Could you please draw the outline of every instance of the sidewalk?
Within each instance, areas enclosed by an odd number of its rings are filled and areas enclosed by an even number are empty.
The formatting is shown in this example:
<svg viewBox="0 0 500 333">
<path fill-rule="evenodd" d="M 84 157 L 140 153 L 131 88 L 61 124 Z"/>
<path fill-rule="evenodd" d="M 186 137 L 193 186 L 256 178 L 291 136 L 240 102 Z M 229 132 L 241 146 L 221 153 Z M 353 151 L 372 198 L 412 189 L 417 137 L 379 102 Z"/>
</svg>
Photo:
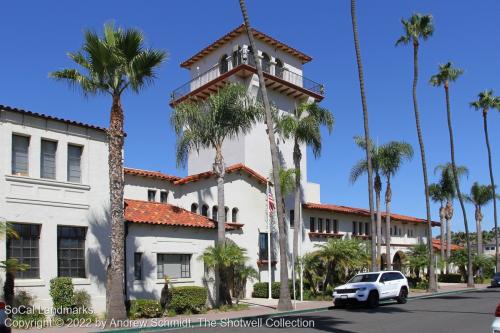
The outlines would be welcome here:
<svg viewBox="0 0 500 333">
<path fill-rule="evenodd" d="M 181 315 L 174 317 L 165 317 L 157 319 L 142 319 L 131 321 L 130 325 L 134 325 L 136 330 L 118 329 L 116 331 L 124 332 L 128 331 L 133 332 L 140 332 L 141 328 L 145 330 L 149 327 L 156 327 L 160 325 L 166 328 L 178 328 L 198 326 L 206 326 L 208 322 L 246 317 L 252 317 L 268 315 L 272 316 L 280 314 L 276 309 L 278 301 L 277 299 L 248 298 L 240 301 L 249 305 L 249 309 L 239 311 L 225 312 L 210 311 L 204 314 L 188 315 Z M 78 333 L 95 332 L 101 331 L 103 327 L 95 326 L 90 327 L 47 327 L 42 329 L 18 330 L 13 330 L 13 332 L 35 333 L 62 333 L 70 331 Z M 295 304 L 295 309 L 289 312 L 305 312 L 326 310 L 333 305 L 331 301 L 297 301 Z M 461 284 L 439 283 L 439 292 L 435 294 L 466 291 L 472 289 L 467 288 L 465 284 Z M 434 295 L 433 293 L 412 291 L 409 295 L 410 299 Z M 477 284 L 475 289 L 484 289 L 489 285 L 483 284 Z"/>
</svg>

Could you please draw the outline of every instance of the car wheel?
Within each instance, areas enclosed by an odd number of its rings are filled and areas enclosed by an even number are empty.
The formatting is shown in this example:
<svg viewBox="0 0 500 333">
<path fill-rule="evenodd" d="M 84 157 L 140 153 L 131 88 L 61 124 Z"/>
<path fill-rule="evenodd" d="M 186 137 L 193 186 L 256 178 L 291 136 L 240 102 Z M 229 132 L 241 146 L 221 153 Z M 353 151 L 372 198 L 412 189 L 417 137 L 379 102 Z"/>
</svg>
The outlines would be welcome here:
<svg viewBox="0 0 500 333">
<path fill-rule="evenodd" d="M 377 292 L 375 291 L 371 291 L 368 297 L 366 304 L 368 308 L 376 308 L 379 304 L 379 296 Z"/>
<path fill-rule="evenodd" d="M 335 300 L 334 303 L 335 308 L 345 308 L 345 302 L 340 300 Z"/>
<path fill-rule="evenodd" d="M 408 293 L 407 289 L 403 287 L 400 291 L 398 296 L 397 299 L 396 299 L 399 304 L 405 304 L 407 301 Z"/>
</svg>

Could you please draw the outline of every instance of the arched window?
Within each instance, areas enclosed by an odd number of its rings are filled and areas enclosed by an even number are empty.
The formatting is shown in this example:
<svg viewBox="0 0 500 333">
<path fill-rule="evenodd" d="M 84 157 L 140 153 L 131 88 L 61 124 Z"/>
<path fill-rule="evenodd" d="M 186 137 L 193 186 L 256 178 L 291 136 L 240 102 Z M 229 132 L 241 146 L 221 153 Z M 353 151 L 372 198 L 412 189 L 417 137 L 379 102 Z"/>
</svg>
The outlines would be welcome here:
<svg viewBox="0 0 500 333">
<path fill-rule="evenodd" d="M 232 64 L 233 68 L 237 67 L 238 65 L 242 64 L 242 50 L 241 46 L 238 46 L 237 50 L 234 50 L 232 54 Z"/>
<path fill-rule="evenodd" d="M 203 203 L 202 208 L 201 214 L 204 216 L 208 217 L 208 211 L 209 209 L 208 205 L 204 204 Z"/>
<path fill-rule="evenodd" d="M 219 220 L 218 219 L 218 206 L 216 205 L 212 207 L 212 219 L 215 221 Z"/>
<path fill-rule="evenodd" d="M 225 221 L 227 222 L 228 221 L 228 217 L 229 207 L 226 206 L 225 209 Z"/>
<path fill-rule="evenodd" d="M 236 207 L 232 209 L 232 222 L 236 223 L 238 220 L 238 207 L 237 209 Z"/>
<path fill-rule="evenodd" d="M 270 56 L 266 53 L 262 53 L 262 68 L 264 72 L 269 73 L 270 73 Z"/>
<path fill-rule="evenodd" d="M 191 208 L 191 212 L 194 213 L 198 213 L 198 204 L 194 203 L 192 203 Z"/>
<path fill-rule="evenodd" d="M 226 73 L 228 70 L 228 56 L 225 54 L 223 54 L 219 61 L 219 70 L 220 74 Z"/>
<path fill-rule="evenodd" d="M 283 78 L 284 66 L 284 64 L 282 60 L 278 59 L 276 59 L 275 73 L 275 77 L 276 76 L 280 78 Z"/>
</svg>

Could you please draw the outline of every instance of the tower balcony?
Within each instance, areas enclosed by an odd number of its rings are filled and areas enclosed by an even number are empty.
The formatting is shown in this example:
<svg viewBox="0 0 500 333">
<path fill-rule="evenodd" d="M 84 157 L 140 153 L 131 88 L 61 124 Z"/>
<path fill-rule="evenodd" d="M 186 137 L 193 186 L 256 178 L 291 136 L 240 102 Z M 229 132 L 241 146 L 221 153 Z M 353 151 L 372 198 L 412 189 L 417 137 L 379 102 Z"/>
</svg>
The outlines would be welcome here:
<svg viewBox="0 0 500 333">
<path fill-rule="evenodd" d="M 170 99 L 170 105 L 173 107 L 184 100 L 192 98 L 197 99 L 203 99 L 215 92 L 221 87 L 228 82 L 230 77 L 234 75 L 242 78 L 246 78 L 257 73 L 254 58 L 252 54 L 243 55 L 239 52 L 229 58 L 227 62 L 221 62 L 174 90 L 171 94 Z M 266 87 L 293 98 L 302 99 L 309 97 L 313 98 L 317 101 L 321 101 L 324 97 L 324 85 L 291 71 L 286 68 L 273 65 L 269 61 L 261 60 Z"/>
</svg>

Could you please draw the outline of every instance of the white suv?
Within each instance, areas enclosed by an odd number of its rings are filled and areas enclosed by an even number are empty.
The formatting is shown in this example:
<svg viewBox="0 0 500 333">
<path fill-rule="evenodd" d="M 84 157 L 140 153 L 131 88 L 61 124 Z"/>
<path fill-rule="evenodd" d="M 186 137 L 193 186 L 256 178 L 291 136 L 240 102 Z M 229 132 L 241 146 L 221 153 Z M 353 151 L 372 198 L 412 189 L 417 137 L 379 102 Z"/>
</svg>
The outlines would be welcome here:
<svg viewBox="0 0 500 333">
<path fill-rule="evenodd" d="M 406 277 L 400 271 L 383 271 L 379 272 L 362 273 L 355 276 L 345 284 L 334 289 L 333 297 L 335 307 L 342 307 L 351 303 L 364 302 L 369 307 L 374 307 L 378 306 L 379 300 L 394 299 L 401 304 L 406 303 L 409 289 Z"/>
</svg>

